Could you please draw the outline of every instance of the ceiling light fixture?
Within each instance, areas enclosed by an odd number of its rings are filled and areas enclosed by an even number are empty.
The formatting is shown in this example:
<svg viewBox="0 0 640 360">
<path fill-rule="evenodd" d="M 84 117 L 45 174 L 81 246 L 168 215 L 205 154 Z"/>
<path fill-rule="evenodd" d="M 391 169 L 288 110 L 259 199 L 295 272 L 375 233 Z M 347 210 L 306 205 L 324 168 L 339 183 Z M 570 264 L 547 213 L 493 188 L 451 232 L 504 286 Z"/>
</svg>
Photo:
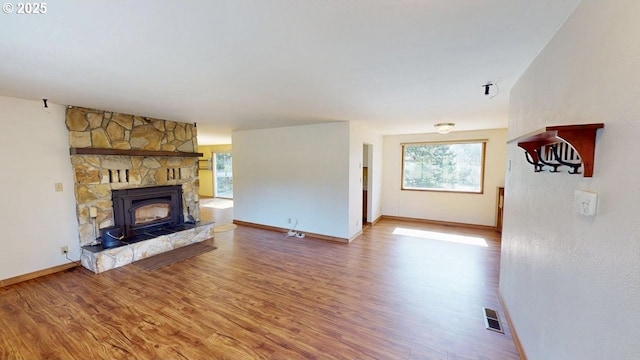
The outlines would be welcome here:
<svg viewBox="0 0 640 360">
<path fill-rule="evenodd" d="M 455 125 L 454 123 L 439 123 L 434 125 L 434 128 L 435 126 L 437 132 L 441 134 L 446 134 L 452 131 Z"/>
</svg>

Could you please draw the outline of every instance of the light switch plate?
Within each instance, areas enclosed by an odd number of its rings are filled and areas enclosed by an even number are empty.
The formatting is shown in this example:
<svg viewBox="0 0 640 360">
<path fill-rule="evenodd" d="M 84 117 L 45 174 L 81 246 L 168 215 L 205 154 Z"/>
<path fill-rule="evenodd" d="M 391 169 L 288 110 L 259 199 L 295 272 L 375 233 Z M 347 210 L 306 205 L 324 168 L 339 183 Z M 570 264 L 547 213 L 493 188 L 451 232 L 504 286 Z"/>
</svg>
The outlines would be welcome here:
<svg viewBox="0 0 640 360">
<path fill-rule="evenodd" d="M 597 195 L 596 193 L 579 190 L 575 190 L 574 195 L 574 208 L 576 212 L 582 215 L 589 216 L 594 216 L 596 212 L 597 199 Z"/>
</svg>

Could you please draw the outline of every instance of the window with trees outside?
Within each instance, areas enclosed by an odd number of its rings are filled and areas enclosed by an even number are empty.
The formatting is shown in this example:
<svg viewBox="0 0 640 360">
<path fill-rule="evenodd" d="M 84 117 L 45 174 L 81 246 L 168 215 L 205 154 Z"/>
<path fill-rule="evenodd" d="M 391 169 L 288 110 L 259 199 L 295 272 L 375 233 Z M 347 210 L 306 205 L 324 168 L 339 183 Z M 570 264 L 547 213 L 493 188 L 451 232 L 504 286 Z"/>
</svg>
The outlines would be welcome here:
<svg viewBox="0 0 640 360">
<path fill-rule="evenodd" d="M 483 193 L 484 160 L 485 156 L 485 140 L 478 141 L 439 143 L 402 144 L 403 153 L 402 190 L 418 190 L 475 193 Z"/>
</svg>

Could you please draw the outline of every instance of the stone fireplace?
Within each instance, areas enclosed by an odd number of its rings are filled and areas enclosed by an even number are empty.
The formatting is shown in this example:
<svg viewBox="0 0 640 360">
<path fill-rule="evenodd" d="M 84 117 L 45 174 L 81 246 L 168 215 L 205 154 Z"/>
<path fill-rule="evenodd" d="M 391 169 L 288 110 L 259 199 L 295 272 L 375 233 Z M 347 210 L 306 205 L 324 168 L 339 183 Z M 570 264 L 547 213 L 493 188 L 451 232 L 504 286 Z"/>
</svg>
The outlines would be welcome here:
<svg viewBox="0 0 640 360">
<path fill-rule="evenodd" d="M 201 154 L 197 153 L 196 126 L 190 124 L 78 107 L 68 107 L 66 114 L 66 125 L 69 131 L 70 152 L 75 181 L 76 210 L 78 222 L 79 243 L 82 248 L 81 259 L 83 266 L 97 273 L 186 245 L 211 238 L 213 224 L 199 224 L 198 172 L 197 159 Z M 101 235 L 110 229 L 119 229 L 123 238 L 116 246 L 103 247 Z"/>
</svg>

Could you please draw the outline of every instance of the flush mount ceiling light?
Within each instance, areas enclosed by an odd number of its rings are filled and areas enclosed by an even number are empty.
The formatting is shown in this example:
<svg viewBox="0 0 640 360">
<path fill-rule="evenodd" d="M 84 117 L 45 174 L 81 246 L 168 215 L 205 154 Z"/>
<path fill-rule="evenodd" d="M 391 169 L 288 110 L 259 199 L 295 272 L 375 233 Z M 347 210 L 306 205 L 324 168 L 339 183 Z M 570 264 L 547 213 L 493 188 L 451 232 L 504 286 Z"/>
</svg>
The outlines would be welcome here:
<svg viewBox="0 0 640 360">
<path fill-rule="evenodd" d="M 441 134 L 446 134 L 450 132 L 451 132 L 455 125 L 454 123 L 439 123 L 434 125 L 434 128 L 435 126 L 437 132 Z"/>
</svg>

